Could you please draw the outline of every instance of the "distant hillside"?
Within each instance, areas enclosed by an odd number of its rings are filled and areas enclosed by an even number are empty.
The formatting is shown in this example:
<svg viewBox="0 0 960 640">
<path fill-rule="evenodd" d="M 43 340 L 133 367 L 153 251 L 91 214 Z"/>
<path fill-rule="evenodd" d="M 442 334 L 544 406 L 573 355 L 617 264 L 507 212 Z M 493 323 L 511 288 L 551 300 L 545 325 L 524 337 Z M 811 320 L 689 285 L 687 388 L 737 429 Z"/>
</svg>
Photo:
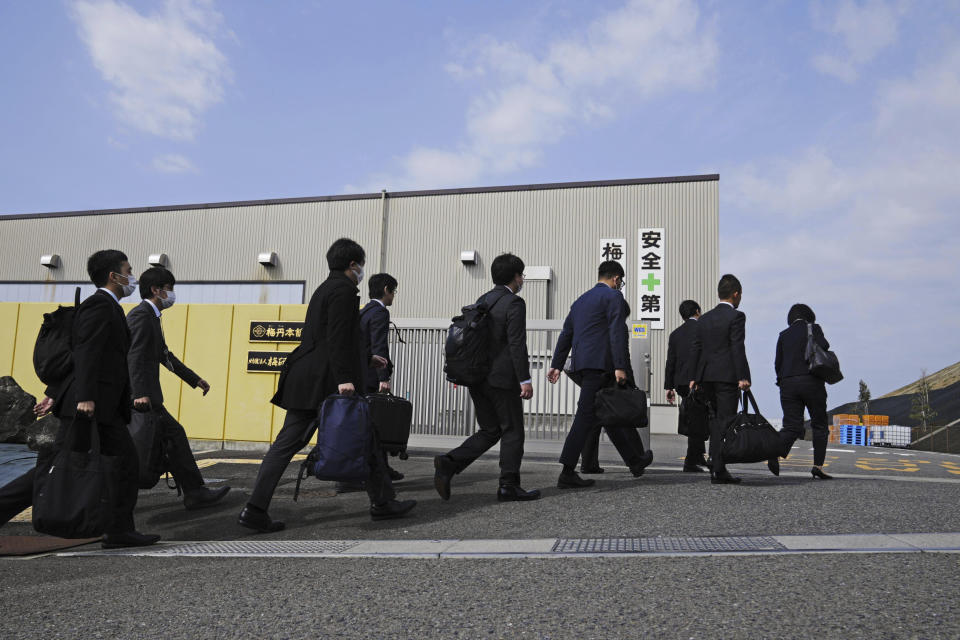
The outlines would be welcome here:
<svg viewBox="0 0 960 640">
<path fill-rule="evenodd" d="M 932 390 L 942 389 L 960 382 L 960 362 L 959 362 L 927 376 L 927 382 Z M 906 386 L 881 396 L 883 398 L 898 396 L 915 394 L 919 389 L 920 379 Z M 873 410 L 871 401 L 871 411 Z"/>
<path fill-rule="evenodd" d="M 918 422 L 909 418 L 912 402 L 916 388 L 915 384 L 870 401 L 869 408 L 870 414 L 890 415 L 890 424 L 912 426 L 917 426 Z M 949 423 L 960 418 L 960 374 L 956 374 L 958 379 L 948 386 L 943 386 L 930 391 L 930 397 L 931 408 L 938 413 L 932 422 L 936 425 L 941 425 Z M 856 402 L 851 402 L 837 407 L 829 412 L 830 416 L 838 413 L 843 414 L 852 414 L 857 412 Z M 956 371 L 960 369 L 960 363 L 933 375 L 938 375 L 952 369 Z"/>
</svg>

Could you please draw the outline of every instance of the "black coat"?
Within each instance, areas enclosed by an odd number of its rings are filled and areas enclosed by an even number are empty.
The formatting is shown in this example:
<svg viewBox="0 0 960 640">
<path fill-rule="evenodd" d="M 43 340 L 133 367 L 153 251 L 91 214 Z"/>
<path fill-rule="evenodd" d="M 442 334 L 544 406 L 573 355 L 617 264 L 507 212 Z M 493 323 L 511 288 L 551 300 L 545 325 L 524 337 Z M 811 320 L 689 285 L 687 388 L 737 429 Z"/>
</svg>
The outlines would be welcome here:
<svg viewBox="0 0 960 640">
<path fill-rule="evenodd" d="M 688 368 L 692 344 L 695 337 L 697 320 L 691 317 L 671 333 L 668 340 L 668 348 L 664 378 L 664 389 L 684 390 L 689 388 L 690 374 Z"/>
<path fill-rule="evenodd" d="M 629 349 L 629 330 L 626 323 L 630 315 L 630 309 L 621 292 L 602 283 L 598 283 L 579 297 L 571 306 L 553 353 L 551 368 L 564 369 L 568 354 L 572 348 L 571 369 L 577 373 L 588 369 L 605 371 L 612 374 L 616 369 L 625 370 L 632 379 Z"/>
<path fill-rule="evenodd" d="M 713 382 L 736 383 L 741 380 L 750 380 L 750 372 L 745 349 L 745 314 L 724 303 L 720 303 L 712 310 L 702 315 L 697 322 L 695 334 L 690 353 L 690 370 L 691 380 L 698 382 Z"/>
<path fill-rule="evenodd" d="M 367 365 L 365 372 L 365 382 L 367 388 L 379 387 L 379 382 L 390 381 L 394 366 L 389 355 L 389 338 L 390 316 L 389 310 L 378 301 L 372 300 L 360 311 L 361 330 L 364 340 L 365 350 L 372 354 L 384 357 L 388 363 L 386 367 L 378 369 Z"/>
<path fill-rule="evenodd" d="M 273 403 L 285 409 L 318 410 L 327 396 L 337 393 L 339 384 L 352 383 L 358 392 L 362 392 L 366 365 L 369 358 L 365 356 L 359 318 L 359 293 L 356 284 L 342 272 L 334 271 L 315 291 L 308 305 L 301 343 L 287 359 L 278 381 L 278 390 L 272 399 Z"/>
<path fill-rule="evenodd" d="M 490 323 L 491 337 L 490 341 L 491 369 L 486 382 L 492 387 L 519 391 L 520 383 L 531 379 L 526 337 L 526 309 L 524 300 L 503 286 L 496 286 L 477 300 L 490 306 Z"/>
<path fill-rule="evenodd" d="M 163 365 L 193 388 L 197 387 L 200 377 L 169 351 L 162 332 L 161 321 L 150 302 L 142 301 L 139 305 L 130 311 L 126 318 L 131 340 L 128 361 L 132 398 L 149 397 L 152 405 L 157 406 L 162 405 L 163 397 L 159 374 L 159 366 Z"/>
<path fill-rule="evenodd" d="M 807 333 L 807 323 L 802 320 L 798 320 L 779 334 L 776 347 L 775 368 L 778 386 L 783 378 L 809 375 L 809 365 L 806 359 Z M 818 324 L 813 324 L 813 333 L 815 341 L 825 349 L 829 349 L 829 344 Z"/>
<path fill-rule="evenodd" d="M 73 417 L 76 413 L 76 404 L 85 401 L 95 401 L 95 418 L 98 422 L 114 426 L 124 426 L 130 422 L 131 410 L 131 397 L 127 358 L 130 342 L 130 335 L 122 308 L 108 293 L 98 289 L 94 294 L 85 299 L 77 309 L 73 330 L 73 371 L 54 392 L 55 402 L 52 412 L 59 417 Z"/>
</svg>

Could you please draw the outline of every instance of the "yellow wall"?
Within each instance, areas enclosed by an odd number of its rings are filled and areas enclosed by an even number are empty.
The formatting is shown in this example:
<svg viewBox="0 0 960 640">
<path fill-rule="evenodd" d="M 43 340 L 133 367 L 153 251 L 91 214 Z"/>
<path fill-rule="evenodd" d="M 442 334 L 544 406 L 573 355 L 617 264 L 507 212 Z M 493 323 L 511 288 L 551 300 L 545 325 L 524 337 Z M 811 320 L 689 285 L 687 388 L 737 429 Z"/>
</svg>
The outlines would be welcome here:
<svg viewBox="0 0 960 640">
<path fill-rule="evenodd" d="M 250 321 L 303 321 L 307 305 L 176 305 L 163 313 L 162 325 L 169 350 L 211 385 L 211 390 L 205 397 L 199 388 L 194 390 L 162 366 L 160 376 L 165 406 L 183 425 L 189 437 L 195 439 L 271 442 L 282 425 L 285 412 L 269 403 L 276 389 L 277 373 L 246 373 L 247 351 L 290 351 L 297 345 L 288 343 L 249 343 Z M 40 399 L 45 388 L 33 372 L 32 351 L 44 314 L 57 308 L 57 304 L 39 303 L 0 303 L 0 375 L 12 375 L 24 390 Z M 123 305 L 126 312 L 135 305 Z"/>
</svg>

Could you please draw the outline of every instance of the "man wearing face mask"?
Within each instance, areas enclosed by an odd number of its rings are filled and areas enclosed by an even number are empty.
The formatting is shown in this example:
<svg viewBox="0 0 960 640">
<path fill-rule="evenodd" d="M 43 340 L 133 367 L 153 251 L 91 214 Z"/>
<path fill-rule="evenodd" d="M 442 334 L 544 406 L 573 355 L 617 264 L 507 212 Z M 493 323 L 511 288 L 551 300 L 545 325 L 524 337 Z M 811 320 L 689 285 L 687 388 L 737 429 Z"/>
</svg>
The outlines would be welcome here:
<svg viewBox="0 0 960 640">
<path fill-rule="evenodd" d="M 261 532 L 275 532 L 284 528 L 284 522 L 270 518 L 267 512 L 275 489 L 291 459 L 309 440 L 315 427 L 314 422 L 325 399 L 334 394 L 350 395 L 362 392 L 366 366 L 386 366 L 386 360 L 364 349 L 359 318 L 359 285 L 363 278 L 364 249 L 353 240 L 342 238 L 333 243 L 325 255 L 330 275 L 314 292 L 307 308 L 301 343 L 287 359 L 278 381 L 278 389 L 271 402 L 286 410 L 284 424 L 263 460 L 250 498 L 238 518 L 239 525 Z M 364 485 L 370 500 L 370 516 L 374 520 L 402 517 L 416 505 L 414 500 L 397 500 L 382 453 L 375 439 L 368 458 L 370 470 Z"/>
<path fill-rule="evenodd" d="M 69 430 L 76 430 L 76 450 L 86 450 L 89 446 L 92 428 L 97 428 L 102 453 L 120 458 L 118 484 L 107 491 L 108 503 L 103 523 L 105 533 L 102 546 L 110 548 L 152 545 L 160 539 L 159 535 L 141 534 L 135 530 L 133 515 L 138 493 L 138 460 L 136 450 L 127 427 L 131 417 L 131 397 L 127 358 L 130 342 L 129 332 L 119 300 L 136 292 L 137 282 L 126 256 L 118 250 L 101 250 L 92 255 L 87 262 L 88 274 L 98 289 L 78 307 L 74 321 L 72 351 L 73 368 L 66 378 L 46 390 L 46 397 L 34 410 L 39 416 L 51 411 L 62 421 L 55 446 L 62 447 Z M 33 470 L 0 489 L 0 524 L 7 521 L 32 503 Z"/>
<path fill-rule="evenodd" d="M 128 361 L 134 408 L 138 411 L 152 413 L 157 420 L 169 470 L 183 494 L 185 507 L 189 510 L 210 506 L 224 497 L 230 489 L 227 485 L 213 490 L 206 487 L 193 455 L 184 429 L 163 405 L 163 396 L 159 375 L 161 364 L 193 388 L 200 388 L 205 396 L 210 389 L 210 385 L 180 361 L 168 348 L 165 341 L 161 323 L 162 310 L 172 307 L 175 301 L 175 278 L 169 270 L 161 267 L 153 267 L 141 274 L 139 289 L 142 302 L 126 315 L 131 337 Z"/>
<path fill-rule="evenodd" d="M 573 424 L 566 438 L 559 461 L 563 467 L 558 479 L 558 488 L 565 489 L 588 487 L 594 485 L 594 480 L 583 478 L 576 473 L 575 467 L 588 440 L 598 425 L 595 409 L 595 397 L 598 391 L 613 384 L 626 385 L 634 380 L 629 356 L 627 319 L 630 313 L 628 305 L 621 292 L 625 274 L 622 265 L 614 261 L 605 261 L 599 266 L 597 284 L 578 298 L 571 307 L 556 345 L 547 379 L 552 385 L 558 381 L 568 355 L 572 349 L 572 369 L 580 380 L 581 391 Z M 645 451 L 639 435 L 635 429 L 607 429 L 607 434 L 634 476 L 640 476 L 653 459 L 652 451 Z"/>
</svg>

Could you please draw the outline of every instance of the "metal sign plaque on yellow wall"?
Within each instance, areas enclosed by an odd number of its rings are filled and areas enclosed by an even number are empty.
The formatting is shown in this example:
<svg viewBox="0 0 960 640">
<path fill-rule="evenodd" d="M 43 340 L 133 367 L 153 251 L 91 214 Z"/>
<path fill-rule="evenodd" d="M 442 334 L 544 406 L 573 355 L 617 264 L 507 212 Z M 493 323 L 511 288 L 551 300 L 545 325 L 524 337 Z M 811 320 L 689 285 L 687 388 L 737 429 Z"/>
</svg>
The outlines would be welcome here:
<svg viewBox="0 0 960 640">
<path fill-rule="evenodd" d="M 249 351 L 247 358 L 247 372 L 274 373 L 279 373 L 287 358 L 291 354 L 284 352 Z"/>
<path fill-rule="evenodd" d="M 250 323 L 249 342 L 300 342 L 302 337 L 304 322 L 295 322 L 273 321 L 268 322 L 252 321 Z"/>
</svg>

